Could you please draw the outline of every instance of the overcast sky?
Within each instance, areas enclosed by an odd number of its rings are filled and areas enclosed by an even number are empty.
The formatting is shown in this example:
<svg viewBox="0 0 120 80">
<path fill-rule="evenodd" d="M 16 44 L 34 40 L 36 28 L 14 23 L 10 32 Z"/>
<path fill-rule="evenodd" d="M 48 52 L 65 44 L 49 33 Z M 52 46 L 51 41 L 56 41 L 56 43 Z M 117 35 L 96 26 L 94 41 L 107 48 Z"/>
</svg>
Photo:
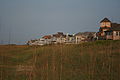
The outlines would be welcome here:
<svg viewBox="0 0 120 80">
<path fill-rule="evenodd" d="M 65 33 L 70 33 L 70 34 L 87 31 L 92 31 L 97 32 L 99 27 L 99 23 L 104 17 L 108 17 L 111 21 L 115 22 L 120 23 L 120 0 L 0 0 L 0 43 L 8 43 L 9 39 L 9 35 L 11 39 L 11 43 L 23 44 L 28 40 L 37 38 L 37 39 L 44 35 L 56 33 L 56 32 L 61 31 Z"/>
</svg>

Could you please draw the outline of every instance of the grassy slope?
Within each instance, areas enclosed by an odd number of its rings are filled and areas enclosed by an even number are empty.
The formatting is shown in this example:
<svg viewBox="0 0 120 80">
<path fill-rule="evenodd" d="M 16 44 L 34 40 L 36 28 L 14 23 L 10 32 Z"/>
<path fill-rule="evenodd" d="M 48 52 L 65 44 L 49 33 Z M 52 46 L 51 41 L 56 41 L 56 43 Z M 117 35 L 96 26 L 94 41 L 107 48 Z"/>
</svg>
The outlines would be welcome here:
<svg viewBox="0 0 120 80">
<path fill-rule="evenodd" d="M 0 80 L 120 80 L 120 76 L 119 78 L 120 72 L 120 41 L 96 41 L 98 42 L 93 42 L 85 43 L 77 45 L 59 45 L 45 46 L 39 47 L 41 46 L 0 46 Z M 19 71 L 18 72 L 19 65 L 22 65 L 23 70 Z M 26 70 L 29 69 L 30 67 L 30 70 Z"/>
</svg>

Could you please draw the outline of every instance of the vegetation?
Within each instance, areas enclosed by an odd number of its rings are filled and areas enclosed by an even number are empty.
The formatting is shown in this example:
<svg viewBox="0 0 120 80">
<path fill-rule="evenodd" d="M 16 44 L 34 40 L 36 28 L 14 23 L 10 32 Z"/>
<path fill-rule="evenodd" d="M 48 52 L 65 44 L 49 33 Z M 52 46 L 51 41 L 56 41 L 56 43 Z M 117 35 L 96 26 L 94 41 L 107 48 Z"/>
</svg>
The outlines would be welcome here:
<svg viewBox="0 0 120 80">
<path fill-rule="evenodd" d="M 26 46 L 8 45 L 0 46 L 0 80 L 120 80 L 120 76 L 119 78 L 120 72 L 120 41 L 98 41 L 94 42 L 91 42 L 79 44 L 54 45 L 38 46 Z"/>
</svg>

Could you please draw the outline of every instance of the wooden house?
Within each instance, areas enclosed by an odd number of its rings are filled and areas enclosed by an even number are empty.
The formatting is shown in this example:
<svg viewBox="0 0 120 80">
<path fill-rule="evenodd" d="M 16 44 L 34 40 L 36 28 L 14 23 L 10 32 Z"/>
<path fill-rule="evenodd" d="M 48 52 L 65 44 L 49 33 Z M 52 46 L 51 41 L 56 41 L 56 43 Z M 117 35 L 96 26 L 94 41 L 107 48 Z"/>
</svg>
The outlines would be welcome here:
<svg viewBox="0 0 120 80">
<path fill-rule="evenodd" d="M 101 40 L 120 40 L 120 24 L 116 23 L 112 23 L 108 18 L 104 18 L 100 23 L 99 33 L 98 31 L 97 36 L 100 41 Z"/>
</svg>

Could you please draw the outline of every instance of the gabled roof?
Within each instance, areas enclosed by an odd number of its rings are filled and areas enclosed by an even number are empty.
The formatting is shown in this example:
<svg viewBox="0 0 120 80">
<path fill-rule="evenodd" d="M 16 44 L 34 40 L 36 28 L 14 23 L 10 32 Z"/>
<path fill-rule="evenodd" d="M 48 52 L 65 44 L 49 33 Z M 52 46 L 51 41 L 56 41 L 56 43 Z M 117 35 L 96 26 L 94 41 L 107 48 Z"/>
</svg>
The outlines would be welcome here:
<svg viewBox="0 0 120 80">
<path fill-rule="evenodd" d="M 111 22 L 108 18 L 104 18 L 101 22 L 100 20 L 100 23 L 105 22 Z"/>
</svg>

